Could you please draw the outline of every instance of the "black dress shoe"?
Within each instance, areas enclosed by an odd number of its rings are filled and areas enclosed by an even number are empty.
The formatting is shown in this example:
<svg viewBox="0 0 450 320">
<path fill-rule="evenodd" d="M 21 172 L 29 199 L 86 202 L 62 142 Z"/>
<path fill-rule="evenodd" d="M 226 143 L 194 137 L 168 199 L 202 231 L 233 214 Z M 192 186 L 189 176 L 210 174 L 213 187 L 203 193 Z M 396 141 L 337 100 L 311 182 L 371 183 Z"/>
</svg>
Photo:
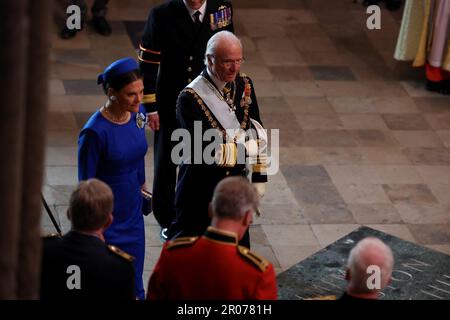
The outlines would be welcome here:
<svg viewBox="0 0 450 320">
<path fill-rule="evenodd" d="M 446 95 L 449 95 L 450 93 L 450 80 L 448 80 L 436 82 L 428 80 L 427 81 L 426 88 L 427 90 L 439 93 Z"/>
<path fill-rule="evenodd" d="M 104 17 L 94 17 L 92 21 L 92 23 L 94 27 L 98 33 L 104 36 L 109 36 L 111 33 L 111 28 L 109 24 Z"/>
<path fill-rule="evenodd" d="M 63 39 L 70 39 L 74 37 L 75 37 L 76 33 L 81 30 L 75 29 L 70 29 L 66 26 L 61 30 L 60 35 L 60 37 Z"/>
<path fill-rule="evenodd" d="M 386 8 L 391 11 L 394 11 L 400 8 L 402 4 L 402 1 L 400 0 L 386 0 Z"/>
</svg>

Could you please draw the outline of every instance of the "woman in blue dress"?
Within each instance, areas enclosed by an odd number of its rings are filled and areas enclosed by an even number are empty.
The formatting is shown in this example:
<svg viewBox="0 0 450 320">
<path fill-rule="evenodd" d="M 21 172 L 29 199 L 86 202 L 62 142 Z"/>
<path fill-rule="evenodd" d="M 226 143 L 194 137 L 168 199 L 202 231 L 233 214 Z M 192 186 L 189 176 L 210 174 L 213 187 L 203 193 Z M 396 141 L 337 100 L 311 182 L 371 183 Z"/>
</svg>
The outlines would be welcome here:
<svg viewBox="0 0 450 320">
<path fill-rule="evenodd" d="M 106 103 L 91 116 L 80 133 L 78 143 L 78 175 L 80 181 L 95 177 L 107 183 L 113 191 L 114 197 L 113 224 L 104 233 L 105 241 L 134 256 L 136 297 L 143 300 L 145 296 L 142 279 L 145 250 L 145 239 L 141 189 L 145 187 L 145 170 L 144 157 L 147 151 L 147 144 L 145 136 L 145 111 L 140 104 L 143 96 L 143 83 L 136 61 L 131 58 L 124 58 L 113 63 L 105 69 L 104 73 L 99 75 L 98 84 L 102 84 L 108 99 Z"/>
</svg>

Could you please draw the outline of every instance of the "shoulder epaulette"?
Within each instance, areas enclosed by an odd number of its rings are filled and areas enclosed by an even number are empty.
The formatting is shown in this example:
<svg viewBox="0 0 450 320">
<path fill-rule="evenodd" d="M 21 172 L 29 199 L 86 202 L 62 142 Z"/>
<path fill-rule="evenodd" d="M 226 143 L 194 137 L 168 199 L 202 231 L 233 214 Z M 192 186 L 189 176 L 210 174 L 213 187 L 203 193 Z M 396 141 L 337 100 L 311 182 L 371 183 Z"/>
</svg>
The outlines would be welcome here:
<svg viewBox="0 0 450 320">
<path fill-rule="evenodd" d="M 135 260 L 135 257 L 116 247 L 112 245 L 108 245 L 108 249 L 112 252 L 124 259 L 131 262 Z"/>
<path fill-rule="evenodd" d="M 238 74 L 243 78 L 247 78 L 248 77 L 245 73 L 241 72 Z"/>
<path fill-rule="evenodd" d="M 169 241 L 166 248 L 169 249 L 176 248 L 174 247 L 186 246 L 191 245 L 196 242 L 199 238 L 200 237 L 197 236 L 193 237 L 183 237 L 177 238 L 173 240 Z"/>
<path fill-rule="evenodd" d="M 41 235 L 42 238 L 46 239 L 55 238 L 55 239 L 60 238 L 60 235 L 57 233 L 49 233 Z"/>
<path fill-rule="evenodd" d="M 243 246 L 238 246 L 238 250 L 240 254 L 250 261 L 255 265 L 264 273 L 270 264 L 269 261 L 262 257 L 251 251 L 247 248 Z"/>
</svg>

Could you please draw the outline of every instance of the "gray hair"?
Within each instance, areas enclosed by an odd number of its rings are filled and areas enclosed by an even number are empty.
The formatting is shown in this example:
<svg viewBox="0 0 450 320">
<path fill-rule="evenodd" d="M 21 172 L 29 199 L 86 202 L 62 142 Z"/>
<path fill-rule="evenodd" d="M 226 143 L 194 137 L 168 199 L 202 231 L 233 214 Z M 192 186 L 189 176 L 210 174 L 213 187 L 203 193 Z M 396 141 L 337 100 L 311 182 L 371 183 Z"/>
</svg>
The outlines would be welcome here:
<svg viewBox="0 0 450 320">
<path fill-rule="evenodd" d="M 208 63 L 208 56 L 215 56 L 217 51 L 217 49 L 223 41 L 234 42 L 238 44 L 242 49 L 242 44 L 239 38 L 231 32 L 227 31 L 220 31 L 212 36 L 208 41 L 205 53 L 205 57 L 204 62 L 207 67 Z"/>
<path fill-rule="evenodd" d="M 243 177 L 238 176 L 234 177 L 228 177 L 219 182 L 214 191 L 212 202 L 212 206 L 214 217 L 236 220 L 242 219 L 248 210 L 252 210 L 256 211 L 259 205 L 259 197 L 253 185 L 246 179 Z"/>
<path fill-rule="evenodd" d="M 68 216 L 71 221 L 72 229 L 80 231 L 90 231 L 97 230 L 102 227 L 107 223 L 109 214 L 111 214 L 113 210 L 113 194 L 111 188 L 106 183 L 94 178 L 80 182 L 76 189 L 72 194 L 70 200 L 68 212 Z"/>
<path fill-rule="evenodd" d="M 384 242 L 377 238 L 373 237 L 367 237 L 358 242 L 357 244 L 350 252 L 347 265 L 350 271 L 350 287 L 355 291 L 362 293 L 372 292 L 367 286 L 367 280 L 369 276 L 367 272 L 369 266 L 374 265 L 379 267 L 381 272 L 381 289 L 387 285 L 391 275 L 394 263 L 394 258 L 391 250 Z"/>
</svg>

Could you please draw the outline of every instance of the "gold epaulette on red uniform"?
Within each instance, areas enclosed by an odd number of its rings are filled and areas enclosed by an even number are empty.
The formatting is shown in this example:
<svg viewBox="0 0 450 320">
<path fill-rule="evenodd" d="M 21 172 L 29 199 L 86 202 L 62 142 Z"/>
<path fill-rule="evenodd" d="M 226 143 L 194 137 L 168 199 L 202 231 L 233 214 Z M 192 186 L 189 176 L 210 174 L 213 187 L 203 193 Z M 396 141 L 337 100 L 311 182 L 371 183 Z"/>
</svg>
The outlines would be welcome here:
<svg viewBox="0 0 450 320">
<path fill-rule="evenodd" d="M 193 237 L 183 237 L 177 238 L 173 240 L 169 241 L 166 248 L 169 249 L 176 248 L 174 247 L 186 246 L 191 245 L 196 242 L 199 238 L 200 237 L 197 236 Z"/>
<path fill-rule="evenodd" d="M 243 246 L 238 246 L 238 250 L 240 254 L 250 261 L 256 266 L 263 272 L 265 272 L 267 268 L 268 268 L 270 264 L 269 261 L 262 257 L 249 250 L 249 249 Z"/>
<path fill-rule="evenodd" d="M 112 245 L 108 245 L 108 249 L 112 252 L 124 259 L 131 262 L 135 260 L 135 257 L 116 247 Z"/>
</svg>

